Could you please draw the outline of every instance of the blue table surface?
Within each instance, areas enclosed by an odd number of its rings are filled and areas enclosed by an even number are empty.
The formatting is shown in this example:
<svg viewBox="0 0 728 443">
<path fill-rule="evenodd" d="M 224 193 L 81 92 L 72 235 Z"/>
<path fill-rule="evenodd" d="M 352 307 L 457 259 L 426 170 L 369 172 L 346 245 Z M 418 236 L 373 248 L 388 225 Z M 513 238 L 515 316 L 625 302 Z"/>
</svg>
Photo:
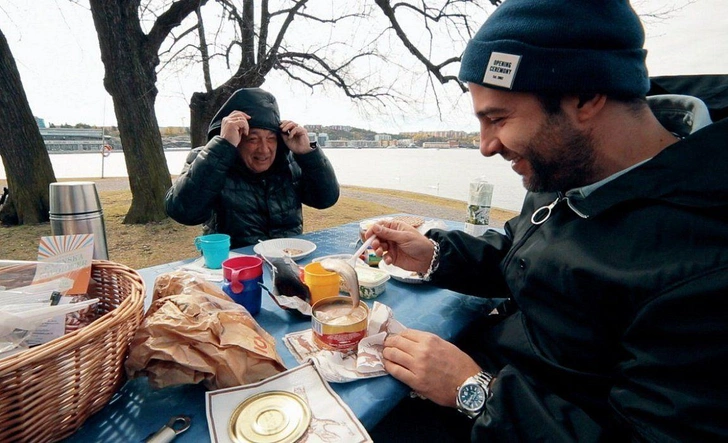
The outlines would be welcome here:
<svg viewBox="0 0 728 443">
<path fill-rule="evenodd" d="M 174 415 L 188 415 L 193 423 L 187 431 L 178 435 L 174 442 L 210 442 L 205 409 L 205 388 L 199 385 L 185 385 L 152 390 L 145 377 L 127 381 L 104 408 L 89 418 L 80 429 L 65 441 L 72 442 L 139 442 L 158 430 Z M 375 300 L 391 307 L 397 320 L 407 327 L 432 332 L 448 340 L 454 340 L 468 324 L 491 310 L 494 301 L 464 295 L 427 285 L 403 283 L 390 278 L 386 285 L 386 291 Z M 371 430 L 395 405 L 410 392 L 409 387 L 387 375 L 380 377 L 340 384 L 332 383 L 333 388 L 349 406 L 366 428 Z M 276 339 L 277 349 L 288 369 L 298 364 L 281 339 L 285 334 L 310 328 L 310 319 L 281 310 L 264 292 L 262 309 L 255 320 Z M 358 239 L 359 223 L 355 222 L 298 236 L 316 243 L 317 247 L 312 254 L 297 261 L 300 266 L 316 257 L 340 253 L 353 253 L 355 249 L 350 245 Z M 195 259 L 190 259 L 138 270 L 147 285 L 146 308 L 150 302 L 154 281 L 158 275 L 171 271 Z M 244 254 L 254 254 L 252 246 L 234 250 Z M 463 223 L 446 222 L 448 229 L 460 229 Z M 272 288 L 270 275 L 266 268 L 264 283 L 267 287 Z"/>
</svg>

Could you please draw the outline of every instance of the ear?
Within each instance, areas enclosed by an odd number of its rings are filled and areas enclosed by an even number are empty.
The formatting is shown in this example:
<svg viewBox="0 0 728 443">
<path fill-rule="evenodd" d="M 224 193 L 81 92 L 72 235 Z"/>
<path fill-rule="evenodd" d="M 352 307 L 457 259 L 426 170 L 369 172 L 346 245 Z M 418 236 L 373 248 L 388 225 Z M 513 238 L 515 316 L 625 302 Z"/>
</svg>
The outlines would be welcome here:
<svg viewBox="0 0 728 443">
<path fill-rule="evenodd" d="M 604 108 L 607 100 L 607 96 L 603 94 L 585 94 L 581 95 L 578 95 L 566 97 L 563 101 L 562 106 L 580 122 L 585 122 L 597 116 Z"/>
</svg>

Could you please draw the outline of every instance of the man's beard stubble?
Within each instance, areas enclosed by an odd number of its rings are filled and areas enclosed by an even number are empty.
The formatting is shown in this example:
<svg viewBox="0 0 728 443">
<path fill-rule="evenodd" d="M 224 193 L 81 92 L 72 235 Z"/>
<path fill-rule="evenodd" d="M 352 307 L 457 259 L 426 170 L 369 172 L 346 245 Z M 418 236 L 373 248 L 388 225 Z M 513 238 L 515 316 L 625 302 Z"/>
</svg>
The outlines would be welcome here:
<svg viewBox="0 0 728 443">
<path fill-rule="evenodd" d="M 598 177 L 597 156 L 593 139 L 590 134 L 577 130 L 561 114 L 550 115 L 537 133 L 531 140 L 523 156 L 530 163 L 533 173 L 530 178 L 523 176 L 524 186 L 530 192 L 549 192 L 564 191 L 594 183 Z"/>
</svg>

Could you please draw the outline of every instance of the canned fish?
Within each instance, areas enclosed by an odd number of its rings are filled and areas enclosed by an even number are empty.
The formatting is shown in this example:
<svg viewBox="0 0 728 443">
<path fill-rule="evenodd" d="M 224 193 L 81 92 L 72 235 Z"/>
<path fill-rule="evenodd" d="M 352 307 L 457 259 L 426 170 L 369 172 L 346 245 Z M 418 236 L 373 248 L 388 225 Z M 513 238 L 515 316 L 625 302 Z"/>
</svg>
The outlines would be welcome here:
<svg viewBox="0 0 728 443">
<path fill-rule="evenodd" d="M 270 391 L 253 395 L 237 406 L 230 419 L 229 426 L 229 435 L 232 441 L 236 443 L 250 442 L 259 443 L 293 443 L 300 439 L 309 427 L 312 416 L 310 408 L 302 398 L 295 394 L 285 391 Z"/>
<path fill-rule="evenodd" d="M 314 342 L 321 348 L 338 351 L 349 351 L 356 348 L 359 342 L 366 334 L 369 310 L 365 303 L 360 303 L 356 310 L 352 310 L 351 299 L 347 297 L 335 297 L 321 300 L 312 306 L 312 326 Z"/>
</svg>

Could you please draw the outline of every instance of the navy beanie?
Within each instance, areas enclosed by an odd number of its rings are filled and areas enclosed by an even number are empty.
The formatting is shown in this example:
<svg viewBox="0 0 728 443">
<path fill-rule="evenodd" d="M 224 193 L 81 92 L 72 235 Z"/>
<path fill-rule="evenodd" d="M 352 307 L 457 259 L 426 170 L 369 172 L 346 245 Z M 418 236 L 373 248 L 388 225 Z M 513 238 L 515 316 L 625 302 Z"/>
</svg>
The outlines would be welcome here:
<svg viewBox="0 0 728 443">
<path fill-rule="evenodd" d="M 523 92 L 580 94 L 585 93 L 601 93 L 625 98 L 646 96 L 650 85 L 645 63 L 644 32 L 641 22 L 627 0 L 506 0 L 492 13 L 464 50 L 459 76 L 462 81 L 499 89 Z"/>
<path fill-rule="evenodd" d="M 276 133 L 280 133 L 280 118 L 279 109 L 275 97 L 265 90 L 258 88 L 243 88 L 234 92 L 212 119 L 208 131 L 208 140 L 215 136 L 220 134 L 222 118 L 237 110 L 247 113 L 252 118 L 248 121 L 250 128 L 261 128 L 270 130 Z"/>
</svg>

